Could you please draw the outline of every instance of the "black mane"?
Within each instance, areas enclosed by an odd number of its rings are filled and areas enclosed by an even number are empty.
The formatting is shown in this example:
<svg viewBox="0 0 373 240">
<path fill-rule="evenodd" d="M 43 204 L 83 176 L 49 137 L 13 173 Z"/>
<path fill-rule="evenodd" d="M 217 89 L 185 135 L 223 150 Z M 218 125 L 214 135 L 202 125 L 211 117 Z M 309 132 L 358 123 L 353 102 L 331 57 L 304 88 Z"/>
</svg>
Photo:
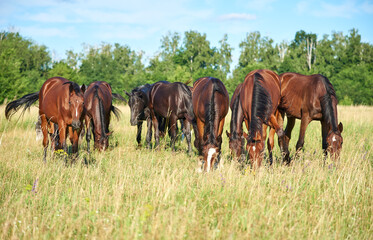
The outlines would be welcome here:
<svg viewBox="0 0 373 240">
<path fill-rule="evenodd" d="M 264 81 L 263 77 L 259 73 L 255 73 L 253 77 L 254 77 L 254 82 L 252 98 L 251 119 L 250 124 L 249 137 L 249 141 L 253 141 L 258 131 L 262 134 L 262 124 L 268 122 L 268 117 L 270 116 L 270 112 L 272 107 L 272 101 L 270 96 L 267 90 L 260 83 Z"/>
<path fill-rule="evenodd" d="M 333 106 L 332 98 L 336 98 L 334 99 L 337 100 L 336 94 L 334 89 L 332 85 L 329 80 L 325 76 L 321 76 L 321 80 L 326 89 L 326 93 L 325 95 L 321 97 L 320 101 L 322 110 L 323 117 L 327 123 L 328 124 L 332 125 L 332 129 L 333 133 L 338 131 L 337 122 L 335 118 L 334 111 L 336 111 Z"/>
</svg>

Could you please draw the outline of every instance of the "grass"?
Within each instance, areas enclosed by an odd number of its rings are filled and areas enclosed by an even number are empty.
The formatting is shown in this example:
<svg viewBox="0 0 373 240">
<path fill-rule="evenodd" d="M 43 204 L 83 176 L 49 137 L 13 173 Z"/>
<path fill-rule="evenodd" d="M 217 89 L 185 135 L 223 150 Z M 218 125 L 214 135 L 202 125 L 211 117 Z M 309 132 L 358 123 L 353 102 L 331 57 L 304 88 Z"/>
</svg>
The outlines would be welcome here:
<svg viewBox="0 0 373 240">
<path fill-rule="evenodd" d="M 223 136 L 223 168 L 208 174 L 197 173 L 198 158 L 195 154 L 190 158 L 186 153 L 187 146 L 185 141 L 177 143 L 177 151 L 173 152 L 166 148 L 167 140 L 162 141 L 161 150 L 136 149 L 136 128 L 129 125 L 129 107 L 119 106 L 122 112 L 122 120 L 112 120 L 111 128 L 114 132 L 111 138 L 109 151 L 102 153 L 94 152 L 91 157 L 87 156 L 85 139 L 81 144 L 78 162 L 67 166 L 61 157 L 48 155 L 46 165 L 42 160 L 42 143 L 35 140 L 34 124 L 37 119 L 37 107 L 33 108 L 17 121 L 16 115 L 9 123 L 1 113 L 0 121 L 0 239 L 7 239 L 293 239 L 373 239 L 373 233 L 373 159 L 372 154 L 373 136 L 373 108 L 363 106 L 339 107 L 339 118 L 344 124 L 344 145 L 339 162 L 335 163 L 328 159 L 324 162 L 321 149 L 321 131 L 319 122 L 312 122 L 307 129 L 304 150 L 290 166 L 285 166 L 277 159 L 272 167 L 263 166 L 256 173 L 247 168 L 241 171 L 236 163 L 229 160 L 227 138 Z M 290 144 L 293 154 L 300 126 L 298 120 Z M 279 150 L 276 144 L 275 155 L 279 159 Z M 224 127 L 228 130 L 230 113 Z M 4 112 L 4 106 L 0 106 L 0 112 Z M 142 134 L 144 140 L 146 127 Z"/>
</svg>

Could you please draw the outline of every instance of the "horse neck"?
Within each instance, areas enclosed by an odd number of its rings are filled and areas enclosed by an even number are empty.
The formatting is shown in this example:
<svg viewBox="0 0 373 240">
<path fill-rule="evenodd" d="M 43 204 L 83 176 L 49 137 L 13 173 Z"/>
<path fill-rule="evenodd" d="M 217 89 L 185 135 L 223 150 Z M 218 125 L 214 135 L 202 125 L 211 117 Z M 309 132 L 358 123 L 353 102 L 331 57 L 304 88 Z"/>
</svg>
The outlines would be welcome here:
<svg viewBox="0 0 373 240">
<path fill-rule="evenodd" d="M 239 95 L 238 94 L 234 100 L 232 107 L 232 115 L 230 124 L 230 128 L 233 140 L 238 138 L 238 133 L 242 132 L 243 113 L 239 99 Z"/>
</svg>

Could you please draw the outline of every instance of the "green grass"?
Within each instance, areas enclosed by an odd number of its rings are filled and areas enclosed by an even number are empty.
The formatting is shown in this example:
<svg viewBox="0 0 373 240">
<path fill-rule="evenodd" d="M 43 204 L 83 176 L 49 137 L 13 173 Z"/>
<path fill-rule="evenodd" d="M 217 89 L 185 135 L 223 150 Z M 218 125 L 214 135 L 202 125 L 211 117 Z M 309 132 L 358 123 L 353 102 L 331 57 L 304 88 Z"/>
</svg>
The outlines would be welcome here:
<svg viewBox="0 0 373 240">
<path fill-rule="evenodd" d="M 0 239 L 190 239 L 373 239 L 373 170 L 372 146 L 373 142 L 373 107 L 339 107 L 339 119 L 344 125 L 344 143 L 340 161 L 335 163 L 328 159 L 324 163 L 321 148 L 320 122 L 312 122 L 307 129 L 304 150 L 289 166 L 284 166 L 278 159 L 272 167 L 262 166 L 256 173 L 248 169 L 240 170 L 236 163 L 229 160 L 227 137 L 223 135 L 223 168 L 208 174 L 197 173 L 198 158 L 195 154 L 190 158 L 186 153 L 187 147 L 185 141 L 177 144 L 177 151 L 173 152 L 166 148 L 168 141 L 164 140 L 159 150 L 136 149 L 136 128 L 129 125 L 129 108 L 121 105 L 122 117 L 120 121 L 113 120 L 111 126 L 113 131 L 109 151 L 102 153 L 94 152 L 91 157 L 87 156 L 85 139 L 81 144 L 79 160 L 74 164 L 66 165 L 61 157 L 48 155 L 47 163 L 43 165 L 42 156 L 43 152 L 41 142 L 35 140 L 34 123 L 37 119 L 37 107 L 33 108 L 17 121 L 18 114 L 8 123 L 3 113 L 0 117 Z M 299 122 L 297 122 L 289 147 L 293 154 L 299 130 Z M 230 112 L 224 128 L 229 129 Z M 275 155 L 279 160 L 280 153 L 276 144 Z M 4 106 L 0 106 L 0 112 L 4 112 Z M 144 126 L 143 140 L 145 136 L 146 125 Z"/>
</svg>

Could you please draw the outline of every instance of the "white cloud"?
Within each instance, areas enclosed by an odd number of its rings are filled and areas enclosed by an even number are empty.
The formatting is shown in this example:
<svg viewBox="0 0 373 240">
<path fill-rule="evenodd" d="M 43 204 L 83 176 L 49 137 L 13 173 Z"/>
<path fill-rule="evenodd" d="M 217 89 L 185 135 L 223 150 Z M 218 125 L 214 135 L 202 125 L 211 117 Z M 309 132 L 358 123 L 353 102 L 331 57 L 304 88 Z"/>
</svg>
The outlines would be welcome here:
<svg viewBox="0 0 373 240">
<path fill-rule="evenodd" d="M 229 14 L 222 15 L 218 18 L 221 20 L 254 20 L 256 19 L 256 15 L 252 14 L 235 13 L 231 13 Z"/>
</svg>

